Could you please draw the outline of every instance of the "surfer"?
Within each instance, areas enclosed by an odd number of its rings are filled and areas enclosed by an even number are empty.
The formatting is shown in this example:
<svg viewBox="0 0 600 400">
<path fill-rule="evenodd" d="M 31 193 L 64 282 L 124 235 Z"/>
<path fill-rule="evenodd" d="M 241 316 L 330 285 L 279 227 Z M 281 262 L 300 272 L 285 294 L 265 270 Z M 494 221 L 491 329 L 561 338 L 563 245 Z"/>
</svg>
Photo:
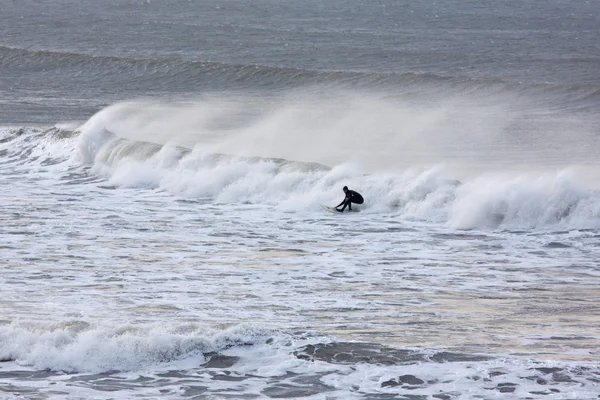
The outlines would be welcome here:
<svg viewBox="0 0 600 400">
<path fill-rule="evenodd" d="M 339 212 L 343 212 L 347 205 L 349 209 L 347 210 L 352 211 L 351 207 L 351 203 L 359 204 L 363 204 L 364 200 L 362 196 L 358 192 L 351 190 L 349 190 L 347 186 L 344 186 L 343 189 L 345 196 L 344 200 L 337 206 L 334 208 Z M 341 205 L 343 205 L 342 209 L 338 209 Z"/>
</svg>

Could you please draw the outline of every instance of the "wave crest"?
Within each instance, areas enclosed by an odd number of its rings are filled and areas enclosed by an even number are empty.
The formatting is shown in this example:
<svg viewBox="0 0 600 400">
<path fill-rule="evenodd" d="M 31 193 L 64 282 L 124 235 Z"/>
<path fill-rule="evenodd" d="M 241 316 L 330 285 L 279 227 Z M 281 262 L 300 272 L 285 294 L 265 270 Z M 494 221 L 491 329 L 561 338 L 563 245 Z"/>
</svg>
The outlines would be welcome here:
<svg viewBox="0 0 600 400">
<path fill-rule="evenodd" d="M 361 211 L 374 214 L 391 213 L 403 219 L 440 223 L 461 229 L 485 229 L 558 228 L 573 229 L 600 228 L 600 192 L 580 183 L 575 169 L 566 169 L 553 172 L 487 173 L 461 180 L 453 178 L 451 169 L 444 166 L 410 168 L 398 173 L 364 173 L 355 165 L 345 163 L 330 167 L 319 164 L 260 157 L 244 157 L 206 152 L 199 145 L 193 149 L 124 139 L 105 132 L 104 140 L 93 156 L 93 170 L 107 179 L 114 186 L 160 188 L 175 194 L 207 199 L 222 203 L 247 202 L 272 205 L 285 209 L 307 210 L 338 201 L 341 196 L 340 188 L 345 185 L 360 191 L 367 200 Z M 81 142 L 88 143 L 85 134 Z"/>
<path fill-rule="evenodd" d="M 0 359 L 7 361 L 14 361 L 21 365 L 34 367 L 39 370 L 47 370 L 73 372 L 97 372 L 141 370 L 153 366 L 167 366 L 176 367 L 185 362 L 197 367 L 206 361 L 208 353 L 221 351 L 233 347 L 263 343 L 273 335 L 274 331 L 247 325 L 242 325 L 220 331 L 205 328 L 197 324 L 174 325 L 170 327 L 136 326 L 122 326 L 114 328 L 95 326 L 83 321 L 69 321 L 56 324 L 46 324 L 30 322 L 14 322 L 8 325 L 0 326 Z"/>
</svg>

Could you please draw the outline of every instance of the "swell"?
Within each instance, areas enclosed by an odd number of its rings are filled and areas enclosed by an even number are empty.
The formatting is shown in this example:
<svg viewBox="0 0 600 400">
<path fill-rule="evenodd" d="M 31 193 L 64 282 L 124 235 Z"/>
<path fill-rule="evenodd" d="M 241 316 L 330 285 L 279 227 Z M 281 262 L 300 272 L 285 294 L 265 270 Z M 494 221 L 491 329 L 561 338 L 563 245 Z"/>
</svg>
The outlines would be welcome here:
<svg viewBox="0 0 600 400">
<path fill-rule="evenodd" d="M 372 72 L 341 70 L 317 70 L 254 64 L 235 64 L 171 58 L 135 58 L 42 50 L 33 50 L 0 46 L 0 68 L 7 77 L 20 75 L 24 73 L 49 75 L 56 74 L 58 80 L 65 75 L 71 78 L 106 78 L 108 83 L 120 82 L 127 87 L 129 79 L 137 79 L 133 84 L 140 90 L 160 89 L 179 92 L 209 87 L 215 89 L 231 88 L 242 89 L 288 89 L 300 87 L 375 89 L 398 95 L 419 96 L 435 96 L 490 95 L 506 93 L 535 96 L 545 103 L 570 110 L 600 105 L 600 86 L 590 85 L 509 82 L 496 79 L 485 79 L 460 76 L 443 76 L 430 73 L 404 72 Z"/>
</svg>

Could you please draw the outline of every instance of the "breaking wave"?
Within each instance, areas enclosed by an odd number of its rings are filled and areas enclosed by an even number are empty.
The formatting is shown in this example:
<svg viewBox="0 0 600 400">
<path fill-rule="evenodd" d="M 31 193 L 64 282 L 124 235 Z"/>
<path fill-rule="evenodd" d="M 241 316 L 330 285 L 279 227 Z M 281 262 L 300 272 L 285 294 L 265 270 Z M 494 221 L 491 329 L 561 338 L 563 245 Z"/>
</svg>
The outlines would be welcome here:
<svg viewBox="0 0 600 400">
<path fill-rule="evenodd" d="M 447 162 L 416 162 L 394 168 L 367 168 L 352 154 L 367 154 L 377 160 L 383 158 L 387 149 L 393 159 L 408 160 L 420 150 L 434 151 L 435 137 L 415 142 L 414 137 L 395 143 L 393 138 L 370 135 L 370 142 L 361 142 L 359 136 L 351 137 L 358 142 L 339 146 L 338 137 L 328 138 L 310 125 L 302 126 L 304 130 L 290 136 L 283 135 L 303 124 L 304 114 L 284 109 L 268 113 L 257 121 L 245 121 L 235 129 L 209 129 L 207 123 L 185 128 L 189 114 L 197 115 L 197 108 L 178 108 L 173 118 L 165 120 L 150 104 L 147 114 L 132 116 L 128 105 L 116 105 L 100 112 L 75 131 L 58 126 L 48 130 L 16 128 L 2 130 L 0 137 L 1 163 L 15 171 L 34 171 L 51 179 L 64 168 L 84 168 L 92 177 L 86 178 L 78 174 L 65 175 L 78 177 L 73 183 L 97 183 L 99 178 L 112 187 L 159 189 L 176 195 L 220 203 L 250 203 L 303 212 L 315 211 L 322 204 L 337 204 L 342 197 L 341 188 L 346 185 L 362 193 L 366 200 L 361 214 L 388 214 L 403 220 L 440 224 L 460 229 L 600 229 L 600 193 L 591 180 L 587 179 L 577 166 L 513 169 L 497 166 L 465 174 Z M 340 140 L 344 141 L 355 121 L 346 114 L 347 124 L 342 126 Z M 174 140 L 186 129 L 194 134 L 193 140 Z M 337 159 L 331 155 L 353 145 L 348 153 L 339 153 Z M 320 119 L 330 133 L 335 130 L 326 120 Z M 429 132 L 421 127 L 421 138 Z M 156 134 L 157 127 L 167 134 Z M 319 151 L 329 157 L 317 157 Z M 350 115 L 360 112 L 352 108 Z"/>
<path fill-rule="evenodd" d="M 338 399 L 368 394 L 381 396 L 417 394 L 442 399 L 460 398 L 472 392 L 491 393 L 495 396 L 509 395 L 521 398 L 542 398 L 548 395 L 559 395 L 577 398 L 586 398 L 593 393 L 597 382 L 598 368 L 594 366 L 500 358 L 485 355 L 456 353 L 439 349 L 418 349 L 398 348 L 366 343 L 339 342 L 331 338 L 315 335 L 294 335 L 253 326 L 237 326 L 222 330 L 208 329 L 194 323 L 160 327 L 141 325 L 110 328 L 92 325 L 84 321 L 75 320 L 51 324 L 21 321 L 0 326 L 0 359 L 5 365 L 5 376 L 19 376 L 19 382 L 36 379 L 32 372 L 25 372 L 21 368 L 34 368 L 44 378 L 62 377 L 64 372 L 70 373 L 69 386 L 75 385 L 79 391 L 90 387 L 105 391 L 109 382 L 122 390 L 156 385 L 164 389 L 165 394 L 182 390 L 188 395 L 210 388 L 214 391 L 231 389 L 231 385 L 243 385 L 270 397 L 293 397 L 314 395 L 326 392 Z M 132 372 L 124 376 L 119 372 Z"/>
<path fill-rule="evenodd" d="M 600 229 L 600 192 L 580 179 L 576 168 L 556 168 L 544 170 L 499 171 L 493 170 L 458 178 L 453 169 L 442 163 L 406 167 L 399 171 L 381 170 L 365 172 L 358 163 L 341 162 L 329 166 L 315 162 L 293 161 L 288 158 L 245 156 L 228 154 L 227 149 L 234 150 L 230 145 L 243 140 L 243 135 L 223 141 L 224 146 L 217 146 L 212 142 L 201 142 L 189 147 L 123 138 L 106 129 L 106 116 L 101 113 L 88 121 L 81 129 L 80 151 L 84 163 L 92 166 L 92 171 L 108 180 L 110 184 L 119 187 L 159 188 L 177 195 L 208 199 L 219 203 L 246 202 L 276 206 L 283 209 L 312 210 L 320 204 L 331 204 L 339 201 L 342 186 L 347 185 L 361 192 L 367 200 L 361 211 L 371 213 L 393 213 L 404 219 L 425 221 L 444 224 L 461 229 L 510 229 L 533 228 L 568 229 Z M 249 149 L 257 138 L 252 135 L 244 149 Z M 259 128 L 260 135 L 266 135 L 263 123 Z M 257 151 L 269 146 L 266 144 L 256 147 Z M 127 129 L 138 129 L 139 126 L 127 125 Z M 281 124 L 281 116 L 275 116 L 274 120 Z M 285 147 L 279 147 L 273 151 L 284 151 Z"/>
<path fill-rule="evenodd" d="M 140 370 L 152 366 L 169 366 L 173 368 L 180 367 L 182 363 L 190 363 L 197 367 L 210 359 L 211 354 L 236 346 L 249 346 L 259 343 L 263 343 L 272 336 L 275 332 L 250 326 L 241 326 L 221 331 L 210 330 L 197 324 L 177 325 L 168 328 L 148 326 L 121 326 L 114 328 L 95 326 L 83 321 L 69 321 L 56 324 L 46 324 L 31 322 L 15 322 L 0 327 L 0 357 L 4 362 L 14 361 L 24 366 L 31 366 L 37 369 L 72 372 L 96 372 Z"/>
</svg>

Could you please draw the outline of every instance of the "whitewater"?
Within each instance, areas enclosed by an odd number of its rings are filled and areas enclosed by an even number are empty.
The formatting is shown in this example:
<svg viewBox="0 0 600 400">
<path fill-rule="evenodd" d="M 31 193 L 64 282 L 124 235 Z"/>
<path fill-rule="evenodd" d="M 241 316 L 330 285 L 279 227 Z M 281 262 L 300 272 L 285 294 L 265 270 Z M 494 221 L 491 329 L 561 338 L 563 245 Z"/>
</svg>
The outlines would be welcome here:
<svg viewBox="0 0 600 400">
<path fill-rule="evenodd" d="M 597 30 L 600 15 L 593 2 L 418 2 L 251 2 L 52 1 L 41 3 L 26 1 L 2 5 L 0 27 L 0 399 L 265 399 L 272 398 L 440 400 L 493 399 L 600 399 L 600 164 L 597 159 L 600 97 Z M 351 213 L 330 213 L 321 208 L 341 202 L 344 185 L 363 194 L 366 202 Z"/>
<path fill-rule="evenodd" d="M 417 393 L 438 398 L 471 398 L 473 392 L 525 396 L 590 398 L 597 390 L 598 305 L 598 238 L 600 193 L 579 181 L 575 168 L 537 172 L 485 172 L 459 180 L 443 165 L 382 172 L 365 171 L 352 162 L 330 167 L 322 163 L 222 153 L 222 147 L 251 140 L 267 121 L 216 141 L 217 132 L 199 134 L 193 147 L 162 142 L 161 131 L 173 110 L 172 105 L 163 110 L 156 128 L 148 118 L 149 107 L 156 116 L 165 106 L 128 102 L 105 108 L 80 127 L 57 126 L 49 129 L 4 129 L 2 138 L 3 264 L 2 370 L 4 392 L 55 398 L 113 398 L 115 390 L 123 396 L 162 397 L 266 397 L 329 396 L 351 398 Z M 337 204 L 344 184 L 359 188 L 369 199 L 357 214 L 333 215 L 322 211 L 319 204 Z M 122 137 L 110 130 L 124 129 L 132 136 L 158 131 L 154 142 Z M 175 108 L 176 122 L 190 111 L 187 105 Z"/>
</svg>

